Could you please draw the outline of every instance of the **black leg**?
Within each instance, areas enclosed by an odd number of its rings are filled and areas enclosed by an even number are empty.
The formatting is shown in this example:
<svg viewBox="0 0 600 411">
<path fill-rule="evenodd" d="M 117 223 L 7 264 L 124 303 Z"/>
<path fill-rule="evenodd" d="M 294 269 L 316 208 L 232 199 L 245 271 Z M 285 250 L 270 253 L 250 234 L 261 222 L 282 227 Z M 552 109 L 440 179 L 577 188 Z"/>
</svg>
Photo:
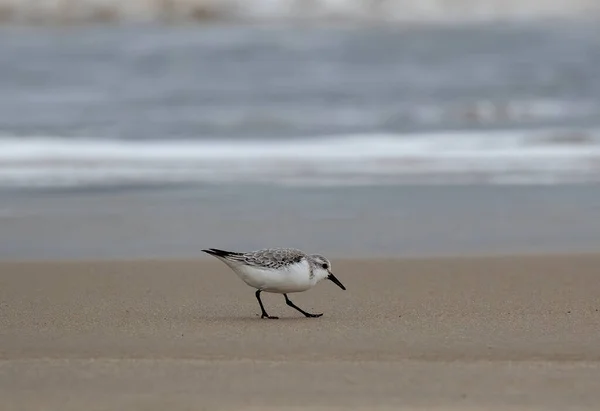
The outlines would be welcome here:
<svg viewBox="0 0 600 411">
<path fill-rule="evenodd" d="M 297 306 L 288 298 L 287 294 L 284 294 L 284 295 L 286 302 L 287 305 L 295 309 L 303 314 L 307 317 L 315 318 L 318 317 L 322 316 L 324 314 L 312 314 L 307 312 L 303 310 Z"/>
<path fill-rule="evenodd" d="M 261 290 L 257 290 L 255 294 L 260 306 L 262 313 L 261 318 L 276 319 L 278 319 L 278 317 L 273 316 L 269 316 L 265 310 L 262 302 L 260 296 Z"/>
</svg>

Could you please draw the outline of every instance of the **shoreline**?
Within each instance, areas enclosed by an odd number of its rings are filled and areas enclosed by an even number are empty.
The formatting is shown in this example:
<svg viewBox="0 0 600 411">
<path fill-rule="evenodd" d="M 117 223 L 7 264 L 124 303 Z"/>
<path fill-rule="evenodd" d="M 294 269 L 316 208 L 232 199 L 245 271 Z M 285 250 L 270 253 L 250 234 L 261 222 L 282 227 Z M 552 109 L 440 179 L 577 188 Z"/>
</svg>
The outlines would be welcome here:
<svg viewBox="0 0 600 411">
<path fill-rule="evenodd" d="M 492 261 L 509 260 L 517 258 L 523 260 L 578 258 L 595 258 L 599 252 L 582 250 L 584 251 L 535 251 L 509 252 L 501 251 L 495 254 L 489 251 L 453 253 L 422 254 L 395 256 L 391 255 L 357 256 L 339 254 L 330 256 L 332 261 L 368 263 L 424 263 L 434 261 L 458 262 L 463 261 L 478 261 L 483 262 L 487 260 Z M 145 264 L 199 264 L 203 265 L 207 263 L 210 265 L 214 263 L 214 257 L 205 256 L 200 252 L 197 257 L 152 257 L 118 258 L 113 257 L 99 258 L 84 257 L 80 258 L 13 259 L 7 258 L 0 258 L 0 269 L 5 265 L 11 266 L 44 265 L 83 265 L 98 264 L 102 265 Z"/>
<path fill-rule="evenodd" d="M 0 261 L 28 260 L 49 261 L 88 260 L 195 259 L 203 256 L 200 249 L 211 247 L 242 251 L 277 246 L 295 247 L 308 252 L 318 252 L 332 258 L 356 257 L 367 258 L 502 255 L 562 253 L 588 253 L 600 250 L 600 191 L 589 186 L 577 187 L 424 187 L 291 190 L 236 186 L 224 189 L 187 190 L 164 192 L 128 192 L 21 197 L 0 197 L 0 222 L 4 231 L 0 236 Z"/>
</svg>

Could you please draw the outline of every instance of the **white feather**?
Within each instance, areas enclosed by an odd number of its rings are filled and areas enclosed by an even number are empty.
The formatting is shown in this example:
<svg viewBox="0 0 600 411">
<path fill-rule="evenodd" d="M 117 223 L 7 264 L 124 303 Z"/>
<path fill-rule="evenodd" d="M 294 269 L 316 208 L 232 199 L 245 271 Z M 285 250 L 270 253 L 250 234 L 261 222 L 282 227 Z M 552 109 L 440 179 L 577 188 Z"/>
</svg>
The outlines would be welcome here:
<svg viewBox="0 0 600 411">
<path fill-rule="evenodd" d="M 222 259 L 247 285 L 266 292 L 281 293 L 290 293 L 306 291 L 316 284 L 316 280 L 310 278 L 310 270 L 309 263 L 304 259 L 298 263 L 276 269 L 262 268 L 243 264 L 238 262 Z"/>
</svg>

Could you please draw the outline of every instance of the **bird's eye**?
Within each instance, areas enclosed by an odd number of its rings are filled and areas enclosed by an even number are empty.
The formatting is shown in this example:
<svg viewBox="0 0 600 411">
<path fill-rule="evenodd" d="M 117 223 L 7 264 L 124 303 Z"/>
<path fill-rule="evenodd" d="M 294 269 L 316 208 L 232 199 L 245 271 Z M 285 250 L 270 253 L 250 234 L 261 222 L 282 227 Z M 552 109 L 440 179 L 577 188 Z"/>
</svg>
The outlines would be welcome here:
<svg viewBox="0 0 600 411">
<path fill-rule="evenodd" d="M 323 264 L 322 265 L 323 270 L 324 269 L 328 269 L 328 265 L 329 264 L 325 263 Z"/>
</svg>

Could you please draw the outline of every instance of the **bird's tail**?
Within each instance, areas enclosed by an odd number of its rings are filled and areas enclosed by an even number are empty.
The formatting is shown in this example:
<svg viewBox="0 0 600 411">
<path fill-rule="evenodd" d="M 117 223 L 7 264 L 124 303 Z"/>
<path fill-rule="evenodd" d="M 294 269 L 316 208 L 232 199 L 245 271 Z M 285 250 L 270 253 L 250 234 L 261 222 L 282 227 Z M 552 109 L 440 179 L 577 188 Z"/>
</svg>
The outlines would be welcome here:
<svg viewBox="0 0 600 411">
<path fill-rule="evenodd" d="M 203 249 L 202 251 L 207 253 L 216 257 L 220 257 L 225 258 L 234 256 L 238 256 L 243 255 L 240 253 L 227 251 L 213 248 L 209 248 L 211 249 Z"/>
</svg>

